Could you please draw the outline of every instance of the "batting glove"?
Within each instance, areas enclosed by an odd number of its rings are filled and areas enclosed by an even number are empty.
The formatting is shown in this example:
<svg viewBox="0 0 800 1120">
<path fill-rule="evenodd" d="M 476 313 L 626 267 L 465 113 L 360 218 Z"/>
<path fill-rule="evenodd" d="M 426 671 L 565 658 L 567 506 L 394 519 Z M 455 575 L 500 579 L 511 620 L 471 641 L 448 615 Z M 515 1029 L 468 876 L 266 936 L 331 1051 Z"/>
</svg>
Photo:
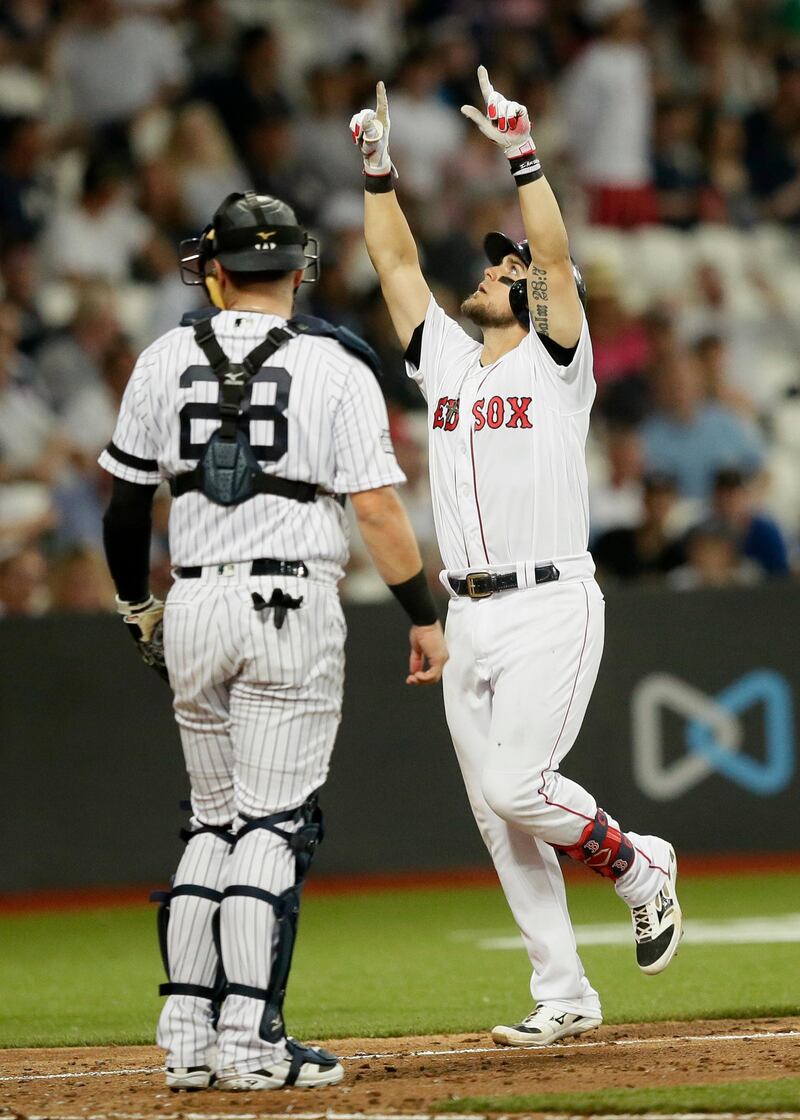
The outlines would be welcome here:
<svg viewBox="0 0 800 1120">
<path fill-rule="evenodd" d="M 387 96 L 384 83 L 380 80 L 376 87 L 376 110 L 365 109 L 353 115 L 350 122 L 350 130 L 354 143 L 360 148 L 364 162 L 364 171 L 367 176 L 376 177 L 396 174 L 389 155 L 388 148 L 390 125 Z"/>
<path fill-rule="evenodd" d="M 485 66 L 480 66 L 477 71 L 480 87 L 486 106 L 485 114 L 472 105 L 461 106 L 461 113 L 476 124 L 480 131 L 501 148 L 511 164 L 511 171 L 519 187 L 542 176 L 541 165 L 536 153 L 536 148 L 531 136 L 529 115 L 526 107 L 517 102 L 509 100 L 493 89 Z"/>
<path fill-rule="evenodd" d="M 122 616 L 127 628 L 138 648 L 143 661 L 149 667 L 153 668 L 165 680 L 169 680 L 164 654 L 163 635 L 163 625 L 164 603 L 151 595 L 141 603 L 132 603 L 116 598 L 117 612 Z"/>
</svg>

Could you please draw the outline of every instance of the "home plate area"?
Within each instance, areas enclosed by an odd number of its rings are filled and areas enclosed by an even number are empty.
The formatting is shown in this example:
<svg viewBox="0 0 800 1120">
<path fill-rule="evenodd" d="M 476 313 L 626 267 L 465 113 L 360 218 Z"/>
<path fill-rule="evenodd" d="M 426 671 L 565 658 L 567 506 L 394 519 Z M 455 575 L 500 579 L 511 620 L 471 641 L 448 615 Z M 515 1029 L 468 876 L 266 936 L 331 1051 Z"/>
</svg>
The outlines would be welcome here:
<svg viewBox="0 0 800 1120">
<path fill-rule="evenodd" d="M 342 1058 L 347 1074 L 341 1085 L 324 1089 L 242 1093 L 205 1092 L 173 1094 L 164 1087 L 160 1050 L 146 1046 L 7 1050 L 0 1052 L 0 1120 L 167 1120 L 171 1117 L 187 1120 L 259 1120 L 270 1115 L 337 1119 L 390 1116 L 395 1120 L 432 1117 L 450 1100 L 465 1097 L 630 1088 L 773 1079 L 800 1075 L 800 1017 L 616 1025 L 540 1050 L 496 1049 L 482 1033 L 322 1042 Z"/>
</svg>

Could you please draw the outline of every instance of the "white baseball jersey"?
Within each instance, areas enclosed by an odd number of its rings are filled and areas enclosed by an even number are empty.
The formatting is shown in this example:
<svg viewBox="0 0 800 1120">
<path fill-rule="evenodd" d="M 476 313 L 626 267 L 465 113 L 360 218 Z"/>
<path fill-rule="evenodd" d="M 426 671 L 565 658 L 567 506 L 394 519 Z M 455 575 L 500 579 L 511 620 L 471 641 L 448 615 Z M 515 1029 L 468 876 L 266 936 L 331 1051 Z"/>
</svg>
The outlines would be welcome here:
<svg viewBox="0 0 800 1120">
<path fill-rule="evenodd" d="M 249 438 L 257 459 L 268 473 L 317 484 L 335 493 L 351 493 L 404 482 L 390 442 L 385 404 L 375 377 L 367 366 L 331 339 L 303 336 L 285 343 L 251 381 L 244 398 L 249 418 Z M 134 483 L 152 484 L 194 468 L 210 435 L 221 424 L 216 404 L 220 387 L 189 325 L 169 331 L 141 354 L 127 388 L 112 441 L 98 462 L 113 475 Z M 346 519 L 338 502 L 326 496 L 305 504 L 273 495 L 258 495 L 236 506 L 224 507 L 213 503 L 197 491 L 173 501 L 169 528 L 171 559 L 175 565 L 212 565 L 264 557 L 330 562 L 337 579 L 348 557 Z M 273 315 L 233 310 L 218 313 L 211 322 L 222 348 L 232 361 L 239 361 L 285 320 Z"/>
<path fill-rule="evenodd" d="M 260 494 L 236 506 L 220 507 L 196 491 L 175 499 L 170 513 L 170 551 L 174 565 L 202 568 L 200 575 L 177 578 L 168 593 L 164 617 L 164 647 L 188 774 L 195 825 L 225 826 L 298 806 L 325 782 L 341 712 L 346 627 L 335 584 L 347 559 L 346 518 L 333 496 L 306 503 Z M 301 335 L 282 346 L 249 382 L 243 401 L 250 444 L 263 469 L 282 477 L 318 484 L 333 493 L 353 493 L 404 481 L 393 455 L 384 400 L 372 371 L 332 339 Z M 211 921 L 219 908 L 222 957 L 229 981 L 265 990 L 271 974 L 276 927 L 274 909 L 261 897 L 237 896 L 218 903 L 226 886 L 253 887 L 279 894 L 295 883 L 295 856 L 283 837 L 259 828 L 245 834 L 233 849 L 214 832 L 201 832 L 188 844 L 174 882 L 191 890 L 173 899 L 168 933 L 170 980 L 180 985 L 212 986 L 219 959 Z M 167 333 L 141 354 L 125 394 L 112 442 L 99 460 L 116 477 L 145 486 L 194 468 L 211 433 L 219 427 L 218 382 L 188 325 Z M 172 1067 L 204 1065 L 215 1048 L 218 1065 L 257 1069 L 284 1058 L 285 1042 L 267 1043 L 258 1034 L 264 1003 L 249 996 L 229 995 L 215 1029 L 207 995 L 170 994 L 160 1017 L 158 1039 Z M 255 312 L 225 311 L 211 321 L 221 346 L 232 361 L 239 362 L 285 320 Z M 249 561 L 262 557 L 309 562 L 309 576 L 252 575 Z M 277 590 L 295 602 L 281 622 L 268 604 Z"/>
<path fill-rule="evenodd" d="M 408 373 L 418 382 L 428 403 L 431 487 L 438 540 L 445 567 L 452 571 L 532 561 L 539 563 L 586 554 L 589 529 L 588 485 L 584 451 L 595 387 L 590 337 L 585 317 L 575 356 L 569 366 L 558 366 L 533 330 L 516 348 L 486 368 L 480 364 L 481 343 L 474 340 L 431 299 L 423 326 L 419 367 L 407 362 Z"/>
<path fill-rule="evenodd" d="M 408 365 L 428 401 L 431 487 L 441 555 L 449 572 L 508 568 L 556 562 L 561 579 L 537 585 L 530 581 L 487 598 L 451 597 L 446 632 L 451 656 L 442 675 L 447 719 L 473 813 L 493 861 L 532 964 L 531 996 L 560 1012 L 600 1017 L 600 999 L 586 977 L 575 947 L 559 862 L 553 846 L 574 846 L 599 809 L 592 795 L 559 771 L 578 735 L 598 671 L 604 640 L 604 602 L 587 549 L 589 520 L 584 446 L 595 392 L 590 338 L 585 317 L 574 357 L 568 366 L 558 366 L 533 330 L 513 351 L 487 367 L 480 366 L 481 344 L 470 337 L 431 300 L 422 329 L 419 366 Z M 669 846 L 661 838 L 626 833 L 639 855 L 616 889 L 631 906 L 652 898 L 665 880 Z"/>
</svg>

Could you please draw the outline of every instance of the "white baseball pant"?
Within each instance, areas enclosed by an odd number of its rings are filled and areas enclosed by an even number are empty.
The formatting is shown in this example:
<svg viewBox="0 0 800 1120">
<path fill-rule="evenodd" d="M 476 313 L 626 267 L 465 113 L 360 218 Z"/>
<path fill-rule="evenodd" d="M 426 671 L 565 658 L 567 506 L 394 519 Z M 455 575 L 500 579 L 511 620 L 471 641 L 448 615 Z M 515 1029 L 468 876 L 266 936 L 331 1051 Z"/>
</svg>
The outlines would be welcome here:
<svg viewBox="0 0 800 1120">
<path fill-rule="evenodd" d="M 554 847 L 573 847 L 597 812 L 597 802 L 586 790 L 560 773 L 558 768 L 577 738 L 598 672 L 604 640 L 604 598 L 594 579 L 576 579 L 501 593 L 482 600 L 450 599 L 446 630 L 450 654 L 443 679 L 446 714 L 471 807 L 519 929 L 533 969 L 532 997 L 568 1013 L 599 1013 L 599 998 L 583 972 L 568 911 L 562 873 Z M 665 883 L 669 846 L 660 838 L 628 833 L 637 853 L 632 867 L 614 884 L 618 893 L 631 907 L 649 901 Z"/>
</svg>

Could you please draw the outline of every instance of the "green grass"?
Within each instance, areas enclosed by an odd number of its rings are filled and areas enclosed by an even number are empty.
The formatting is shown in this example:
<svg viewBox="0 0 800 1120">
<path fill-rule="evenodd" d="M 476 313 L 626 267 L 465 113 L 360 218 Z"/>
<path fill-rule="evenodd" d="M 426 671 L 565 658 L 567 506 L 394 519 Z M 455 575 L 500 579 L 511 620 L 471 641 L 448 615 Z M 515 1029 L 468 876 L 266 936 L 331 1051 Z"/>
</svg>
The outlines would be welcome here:
<svg viewBox="0 0 800 1120">
<path fill-rule="evenodd" d="M 789 1077 L 768 1081 L 756 1081 L 632 1089 L 609 1089 L 587 1092 L 530 1094 L 515 1096 L 471 1097 L 445 1100 L 434 1107 L 441 1112 L 476 1113 L 568 1112 L 573 1114 L 666 1112 L 684 1111 L 691 1112 L 790 1110 L 800 1110 L 800 1077 Z"/>
<path fill-rule="evenodd" d="M 291 1032 L 308 1039 L 479 1030 L 530 1010 L 528 962 L 523 951 L 485 951 L 475 944 L 481 936 L 513 935 L 514 927 L 499 888 L 459 889 L 306 897 L 302 908 L 298 947 L 286 1012 Z M 0 1046 L 151 1043 L 160 1003 L 156 987 L 163 978 L 155 937 L 155 906 L 7 917 L 0 920 L 0 990 L 3 994 Z M 632 946 L 583 948 L 581 955 L 590 977 L 602 996 L 606 1022 L 796 1014 L 800 1001 L 800 944 L 684 945 L 675 964 L 660 978 L 644 977 L 635 966 Z M 690 919 L 777 915 L 798 910 L 800 875 L 753 875 L 715 879 L 688 879 L 681 884 L 681 902 Z M 571 910 L 575 924 L 627 921 L 627 911 L 604 882 L 591 880 L 568 885 Z"/>
</svg>

